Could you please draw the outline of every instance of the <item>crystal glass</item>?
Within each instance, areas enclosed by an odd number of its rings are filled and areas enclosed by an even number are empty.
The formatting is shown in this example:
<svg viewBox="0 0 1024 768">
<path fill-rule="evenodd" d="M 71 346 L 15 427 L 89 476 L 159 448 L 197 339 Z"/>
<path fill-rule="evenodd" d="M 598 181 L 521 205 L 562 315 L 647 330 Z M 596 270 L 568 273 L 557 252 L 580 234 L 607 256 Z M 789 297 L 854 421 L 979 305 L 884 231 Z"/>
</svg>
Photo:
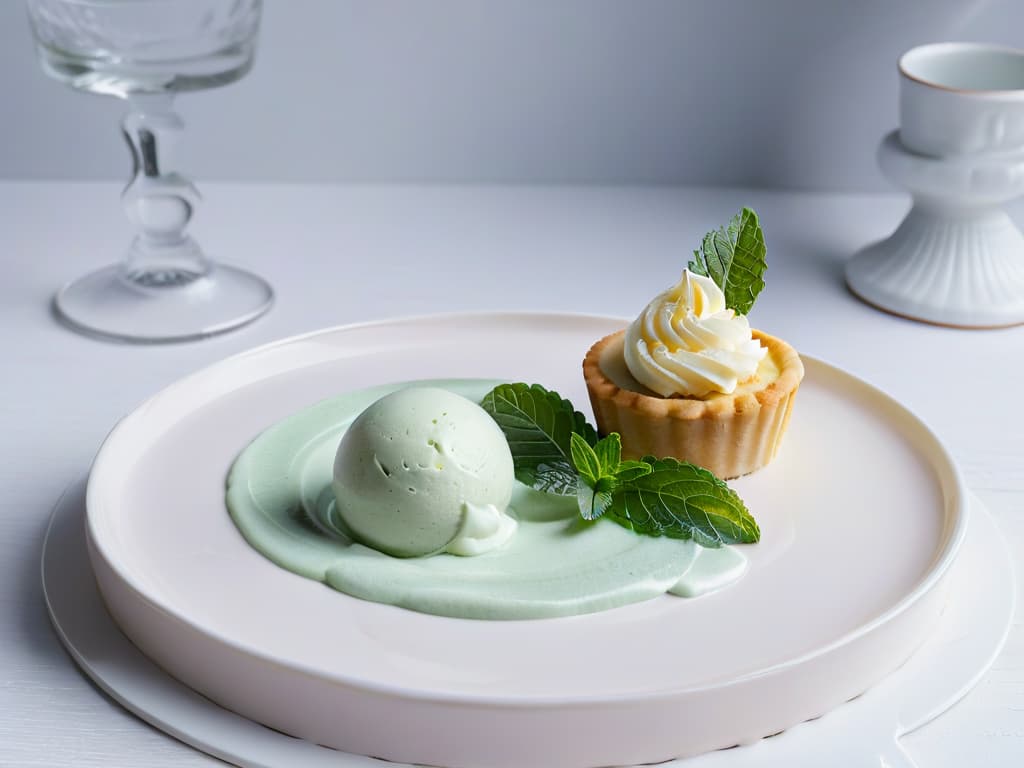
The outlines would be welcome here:
<svg viewBox="0 0 1024 768">
<path fill-rule="evenodd" d="M 247 73 L 252 65 L 263 0 L 28 0 L 29 16 L 41 65 L 46 74 L 75 88 L 125 99 L 129 108 L 121 127 L 133 157 L 133 175 L 122 196 L 123 208 L 138 232 L 122 260 L 71 282 L 59 291 L 54 302 L 60 317 L 75 329 L 110 338 L 143 342 L 185 340 L 230 330 L 257 318 L 271 307 L 274 292 L 264 280 L 246 271 L 211 261 L 186 231 L 200 197 L 192 182 L 174 170 L 171 154 L 184 126 L 172 105 L 177 92 L 211 88 L 233 82 Z"/>
</svg>

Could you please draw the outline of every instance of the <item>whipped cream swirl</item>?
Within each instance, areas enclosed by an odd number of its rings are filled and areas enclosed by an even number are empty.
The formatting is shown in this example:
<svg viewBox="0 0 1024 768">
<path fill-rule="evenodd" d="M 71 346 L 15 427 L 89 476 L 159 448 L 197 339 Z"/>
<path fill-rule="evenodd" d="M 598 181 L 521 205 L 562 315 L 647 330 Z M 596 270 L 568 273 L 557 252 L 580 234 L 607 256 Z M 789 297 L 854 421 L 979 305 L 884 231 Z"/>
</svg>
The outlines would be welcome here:
<svg viewBox="0 0 1024 768">
<path fill-rule="evenodd" d="M 627 367 L 634 378 L 647 388 L 664 397 L 675 395 L 703 397 L 713 392 L 731 394 L 738 383 L 753 376 L 767 352 L 752 335 L 747 318 L 726 308 L 724 294 L 712 279 L 685 270 L 677 285 L 653 299 L 626 331 L 624 354 Z"/>
</svg>

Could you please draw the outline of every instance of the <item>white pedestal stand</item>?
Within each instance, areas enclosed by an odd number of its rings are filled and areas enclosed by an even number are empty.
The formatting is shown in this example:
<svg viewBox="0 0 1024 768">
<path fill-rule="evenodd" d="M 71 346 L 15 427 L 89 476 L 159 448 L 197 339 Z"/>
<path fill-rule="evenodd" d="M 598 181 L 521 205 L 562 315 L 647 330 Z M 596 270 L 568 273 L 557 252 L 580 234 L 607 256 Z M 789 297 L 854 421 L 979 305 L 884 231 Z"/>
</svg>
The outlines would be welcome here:
<svg viewBox="0 0 1024 768">
<path fill-rule="evenodd" d="M 891 236 L 860 251 L 846 265 L 846 280 L 851 290 L 864 301 L 892 313 L 935 324 L 972 328 L 1000 327 L 1024 323 L 1024 237 L 1000 206 L 1024 193 L 1024 154 L 932 158 L 911 152 L 901 144 L 896 130 L 883 139 L 878 151 L 879 167 L 890 180 L 912 192 L 913 209 Z"/>
</svg>

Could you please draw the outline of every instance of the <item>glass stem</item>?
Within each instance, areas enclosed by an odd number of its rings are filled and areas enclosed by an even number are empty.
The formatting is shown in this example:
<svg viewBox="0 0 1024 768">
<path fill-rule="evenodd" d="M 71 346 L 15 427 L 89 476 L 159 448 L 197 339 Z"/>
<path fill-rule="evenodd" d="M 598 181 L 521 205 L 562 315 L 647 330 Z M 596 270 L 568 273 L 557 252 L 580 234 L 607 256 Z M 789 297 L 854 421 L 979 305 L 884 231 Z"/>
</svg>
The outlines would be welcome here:
<svg viewBox="0 0 1024 768">
<path fill-rule="evenodd" d="M 121 197 L 124 210 L 137 230 L 122 268 L 123 278 L 136 285 L 148 288 L 165 288 L 186 285 L 210 273 L 211 265 L 196 242 L 186 231 L 200 195 L 189 180 L 172 170 L 172 152 L 184 128 L 183 121 L 173 108 L 173 94 L 132 95 L 129 99 L 130 109 L 122 122 L 122 130 L 133 157 L 133 174 Z"/>
</svg>

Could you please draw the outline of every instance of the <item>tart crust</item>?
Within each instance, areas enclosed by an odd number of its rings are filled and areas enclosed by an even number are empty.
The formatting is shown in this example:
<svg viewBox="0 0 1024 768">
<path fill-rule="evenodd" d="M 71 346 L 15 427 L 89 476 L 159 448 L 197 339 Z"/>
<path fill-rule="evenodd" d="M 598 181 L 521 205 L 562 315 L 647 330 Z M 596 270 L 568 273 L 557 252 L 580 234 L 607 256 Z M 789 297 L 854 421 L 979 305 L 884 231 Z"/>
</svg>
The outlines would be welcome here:
<svg viewBox="0 0 1024 768">
<path fill-rule="evenodd" d="M 750 473 L 764 466 L 776 455 L 790 418 L 794 397 L 804 374 L 804 367 L 796 351 L 786 342 L 754 329 L 751 334 L 768 350 L 768 356 L 778 371 L 777 376 L 763 384 L 751 381 L 731 395 L 717 394 L 706 399 L 690 397 L 664 397 L 645 391 L 638 383 L 635 390 L 617 384 L 600 365 L 603 357 L 622 343 L 623 331 L 606 336 L 591 347 L 583 362 L 583 372 L 599 431 L 603 435 L 613 432 L 621 433 L 623 457 L 635 459 L 648 455 L 677 458 L 706 468 L 720 478 L 729 479 Z"/>
</svg>

